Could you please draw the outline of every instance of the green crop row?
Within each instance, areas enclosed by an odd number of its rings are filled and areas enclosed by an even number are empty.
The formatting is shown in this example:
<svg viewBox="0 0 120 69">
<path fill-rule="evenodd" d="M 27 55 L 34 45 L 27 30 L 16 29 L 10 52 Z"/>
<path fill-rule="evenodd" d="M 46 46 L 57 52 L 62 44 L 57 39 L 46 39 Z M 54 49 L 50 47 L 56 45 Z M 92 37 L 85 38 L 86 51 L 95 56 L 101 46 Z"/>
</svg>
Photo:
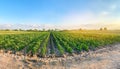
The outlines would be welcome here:
<svg viewBox="0 0 120 69">
<path fill-rule="evenodd" d="M 0 49 L 9 50 L 16 51 L 14 52 L 19 51 L 23 51 L 27 53 L 33 53 L 33 54 L 37 53 L 43 40 L 44 40 L 49 33 L 50 32 L 38 32 L 40 33 L 36 32 L 38 33 L 32 33 L 18 34 L 10 34 L 0 35 Z"/>
<path fill-rule="evenodd" d="M 53 33 L 56 38 L 54 38 L 58 41 L 55 43 L 59 43 L 59 44 L 63 49 L 65 52 L 70 53 L 74 53 L 72 52 L 77 53 L 78 53 L 82 51 L 84 51 L 95 50 L 95 49 L 106 45 L 115 43 L 120 42 L 120 35 L 118 34 L 108 33 L 110 34 L 102 33 L 96 33 L 98 32 L 94 33 L 89 33 L 85 32 L 87 33 L 73 32 L 64 31 L 62 32 L 53 32 Z"/>
<path fill-rule="evenodd" d="M 10 50 L 14 52 L 21 52 L 25 54 L 25 53 L 29 55 L 30 54 L 37 54 L 39 56 L 44 57 L 50 52 L 54 52 L 51 54 L 61 55 L 65 54 L 80 53 L 82 51 L 96 50 L 96 48 L 98 48 L 111 44 L 116 43 L 120 43 L 120 36 L 119 32 L 116 33 L 108 31 L 104 32 L 106 31 L 101 32 L 103 31 L 90 31 L 92 32 L 88 31 L 52 31 L 48 32 L 33 32 L 29 33 L 15 34 L 5 34 L 0 35 L 0 49 L 8 51 Z M 51 45 L 48 45 L 49 44 Z"/>
</svg>

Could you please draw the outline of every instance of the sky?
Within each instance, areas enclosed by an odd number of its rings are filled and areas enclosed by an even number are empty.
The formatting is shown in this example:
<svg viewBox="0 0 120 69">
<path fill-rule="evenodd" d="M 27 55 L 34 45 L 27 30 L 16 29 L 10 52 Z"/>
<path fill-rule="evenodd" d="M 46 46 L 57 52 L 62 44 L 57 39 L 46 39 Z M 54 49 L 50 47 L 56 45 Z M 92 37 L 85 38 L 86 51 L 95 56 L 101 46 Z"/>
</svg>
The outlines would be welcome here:
<svg viewBox="0 0 120 69">
<path fill-rule="evenodd" d="M 98 29 L 101 27 L 106 27 L 110 29 L 120 29 L 120 0 L 0 0 L 0 29 L 17 29 L 21 28 L 24 29 L 44 29 L 42 28 L 49 29 L 55 29 L 53 28 L 62 29 L 77 29 L 81 28 L 88 29 Z"/>
</svg>

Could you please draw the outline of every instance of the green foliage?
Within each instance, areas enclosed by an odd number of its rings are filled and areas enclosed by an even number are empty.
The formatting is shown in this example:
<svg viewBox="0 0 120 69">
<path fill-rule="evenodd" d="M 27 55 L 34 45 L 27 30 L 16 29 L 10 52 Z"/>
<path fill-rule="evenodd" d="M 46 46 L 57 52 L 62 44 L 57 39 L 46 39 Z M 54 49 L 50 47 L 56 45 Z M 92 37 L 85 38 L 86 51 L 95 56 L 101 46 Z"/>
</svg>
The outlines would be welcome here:
<svg viewBox="0 0 120 69">
<path fill-rule="evenodd" d="M 82 51 L 82 46 L 77 46 L 76 48 L 79 52 Z"/>
<path fill-rule="evenodd" d="M 42 48 L 40 53 L 42 57 L 45 57 L 46 51 L 46 49 L 44 48 Z"/>
<path fill-rule="evenodd" d="M 24 50 L 25 47 L 26 49 L 26 53 L 29 53 L 30 51 L 35 54 L 38 50 L 40 46 L 42 40 L 45 39 L 45 36 L 48 35 L 48 32 L 34 32 L 32 33 L 26 33 L 22 34 L 24 33 L 20 34 L 8 34 L 0 35 L 0 43 L 1 47 L 0 48 L 2 49 L 15 51 L 19 51 Z"/>
<path fill-rule="evenodd" d="M 105 30 L 107 31 L 67 31 L 57 32 L 53 32 L 54 36 L 55 36 L 55 40 L 57 40 L 57 41 L 62 47 L 63 49 L 64 47 L 65 52 L 72 53 L 74 50 L 74 52 L 77 51 L 79 52 L 83 50 L 85 51 L 89 51 L 89 49 L 93 50 L 98 47 L 100 46 L 104 46 L 110 44 L 117 43 L 115 42 L 120 42 L 120 37 L 119 33 L 120 33 L 119 31 L 109 31 Z"/>
<path fill-rule="evenodd" d="M 89 47 L 85 44 L 81 44 L 82 48 L 82 50 L 87 51 L 89 50 Z"/>
<path fill-rule="evenodd" d="M 44 57 L 46 55 L 48 48 L 47 50 L 48 46 L 47 48 L 48 41 L 50 34 L 50 32 L 53 36 L 53 41 L 55 45 L 54 47 L 58 50 L 61 55 L 63 55 L 65 53 L 70 53 L 70 54 L 74 52 L 78 52 L 85 51 L 93 50 L 100 47 L 100 46 L 104 46 L 106 45 L 115 43 L 120 42 L 120 32 L 118 31 L 109 31 L 105 30 L 101 31 L 87 31 L 81 30 L 83 31 L 65 31 L 59 32 L 55 31 L 45 32 L 29 32 L 25 33 L 22 31 L 23 32 L 13 31 L 7 31 L 7 33 L 4 31 L 0 32 L 0 49 L 16 51 L 20 51 L 24 50 L 27 54 L 32 52 L 34 54 L 38 54 L 38 53 L 42 56 Z M 54 52 L 53 49 L 52 52 Z M 4 34 L 1 34 L 2 33 Z"/>
<path fill-rule="evenodd" d="M 58 44 L 58 48 L 60 52 L 61 55 L 65 54 L 64 53 L 64 49 L 59 45 L 61 44 Z"/>
</svg>

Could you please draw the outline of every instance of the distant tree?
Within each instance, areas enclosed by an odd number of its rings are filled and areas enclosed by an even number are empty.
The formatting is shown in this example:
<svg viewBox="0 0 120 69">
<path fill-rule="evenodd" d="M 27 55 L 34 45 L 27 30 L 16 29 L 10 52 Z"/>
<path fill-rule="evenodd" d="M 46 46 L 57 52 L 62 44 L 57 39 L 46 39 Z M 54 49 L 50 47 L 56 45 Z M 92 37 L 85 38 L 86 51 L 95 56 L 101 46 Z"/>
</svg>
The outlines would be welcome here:
<svg viewBox="0 0 120 69">
<path fill-rule="evenodd" d="M 42 31 L 45 31 L 44 27 Z"/>
<path fill-rule="evenodd" d="M 28 29 L 27 31 L 32 31 L 32 29 Z"/>
<path fill-rule="evenodd" d="M 82 28 L 78 29 L 81 30 L 82 30 Z"/>
<path fill-rule="evenodd" d="M 53 31 L 50 29 L 46 30 L 49 31 Z"/>
<path fill-rule="evenodd" d="M 63 29 L 65 30 L 61 30 L 64 31 L 69 31 L 67 29 Z"/>
<path fill-rule="evenodd" d="M 104 26 L 104 30 L 107 30 L 106 26 L 105 28 Z"/>
<path fill-rule="evenodd" d="M 103 30 L 103 28 L 100 28 L 100 30 Z"/>
<path fill-rule="evenodd" d="M 55 28 L 55 31 L 59 30 Z"/>
<path fill-rule="evenodd" d="M 39 31 L 36 29 L 32 30 L 35 31 Z"/>
<path fill-rule="evenodd" d="M 19 31 L 23 31 L 25 30 L 19 29 Z"/>
<path fill-rule="evenodd" d="M 14 29 L 14 31 L 18 31 L 18 29 Z"/>
<path fill-rule="evenodd" d="M 5 29 L 5 31 L 10 31 L 10 29 Z"/>
</svg>

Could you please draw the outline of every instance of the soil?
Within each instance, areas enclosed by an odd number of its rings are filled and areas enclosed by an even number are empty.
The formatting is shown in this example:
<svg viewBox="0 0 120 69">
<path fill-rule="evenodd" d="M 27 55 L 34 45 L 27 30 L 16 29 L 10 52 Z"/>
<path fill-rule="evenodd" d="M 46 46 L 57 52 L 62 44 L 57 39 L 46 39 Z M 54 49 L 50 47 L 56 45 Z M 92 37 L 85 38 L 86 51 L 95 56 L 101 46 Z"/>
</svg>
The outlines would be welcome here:
<svg viewBox="0 0 120 69">
<path fill-rule="evenodd" d="M 35 57 L 29 58 L 26 56 L 18 56 L 13 54 L 5 53 L 1 52 L 0 55 L 0 69 L 120 69 L 120 44 L 116 44 L 114 45 L 110 45 L 103 48 L 99 49 L 95 51 L 84 52 L 80 52 L 82 53 L 78 55 L 74 54 L 74 56 L 67 56 L 63 58 L 62 57 L 58 58 L 39 58 Z M 50 47 L 53 48 L 55 47 Z"/>
</svg>

